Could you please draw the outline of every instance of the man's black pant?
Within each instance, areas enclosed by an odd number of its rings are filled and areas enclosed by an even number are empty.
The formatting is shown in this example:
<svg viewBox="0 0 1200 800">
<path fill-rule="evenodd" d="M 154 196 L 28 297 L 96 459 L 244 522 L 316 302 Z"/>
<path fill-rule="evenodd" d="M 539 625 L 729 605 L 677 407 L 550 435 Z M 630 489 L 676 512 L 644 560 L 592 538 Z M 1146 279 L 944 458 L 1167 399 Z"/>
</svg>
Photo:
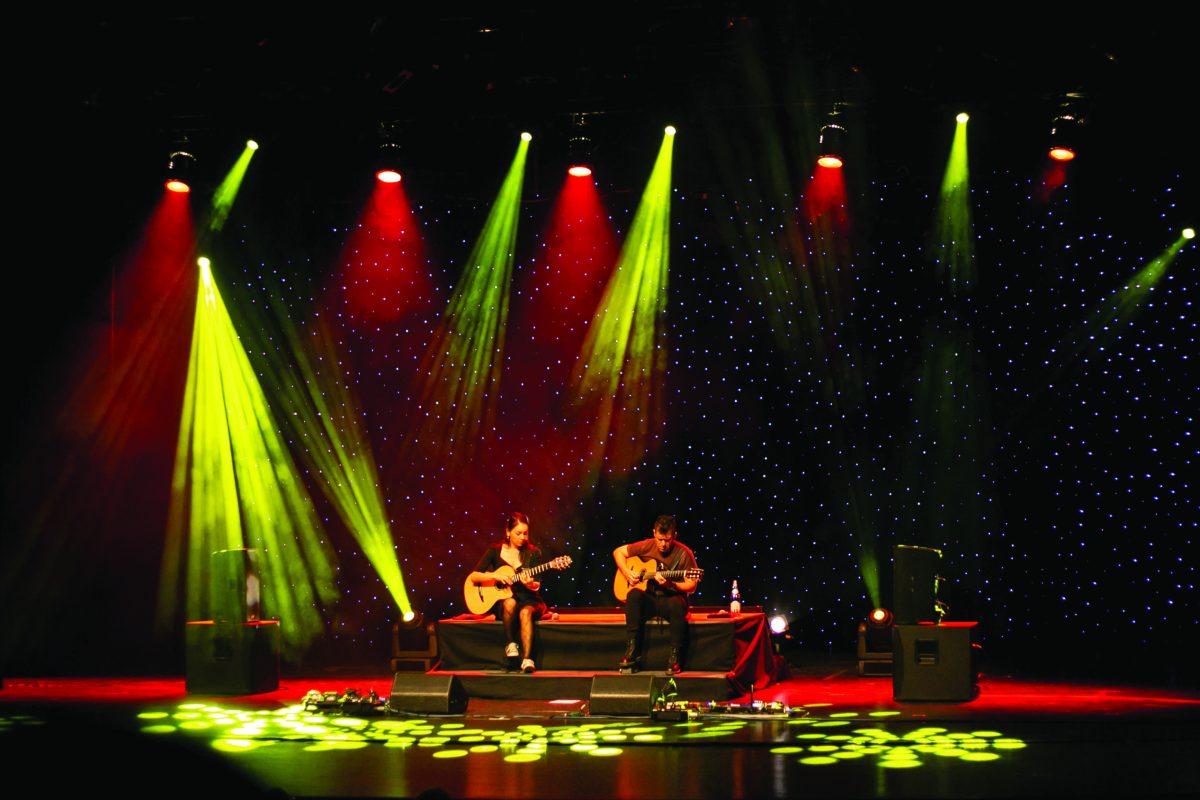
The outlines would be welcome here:
<svg viewBox="0 0 1200 800">
<path fill-rule="evenodd" d="M 646 620 L 656 616 L 664 618 L 668 621 L 671 647 L 677 649 L 682 654 L 687 627 L 687 604 L 684 596 L 677 594 L 652 594 L 640 589 L 630 589 L 626 599 L 626 624 L 627 634 L 630 638 L 637 637 L 640 643 L 644 624 Z"/>
</svg>

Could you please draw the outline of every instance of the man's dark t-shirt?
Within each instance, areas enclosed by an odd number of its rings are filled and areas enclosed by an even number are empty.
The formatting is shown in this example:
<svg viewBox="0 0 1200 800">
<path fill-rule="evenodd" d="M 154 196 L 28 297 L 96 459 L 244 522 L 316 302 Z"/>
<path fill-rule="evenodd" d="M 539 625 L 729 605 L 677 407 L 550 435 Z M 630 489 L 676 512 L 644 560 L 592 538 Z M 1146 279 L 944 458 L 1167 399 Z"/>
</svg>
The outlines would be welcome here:
<svg viewBox="0 0 1200 800">
<path fill-rule="evenodd" d="M 698 568 L 692 549 L 675 540 L 671 549 L 665 554 L 660 553 L 654 538 L 648 538 L 626 546 L 627 555 L 644 559 L 652 559 L 657 562 L 659 571 L 669 571 Z M 671 584 L 664 586 L 651 578 L 646 584 L 646 591 L 651 594 L 676 595 L 687 596 Z"/>
</svg>

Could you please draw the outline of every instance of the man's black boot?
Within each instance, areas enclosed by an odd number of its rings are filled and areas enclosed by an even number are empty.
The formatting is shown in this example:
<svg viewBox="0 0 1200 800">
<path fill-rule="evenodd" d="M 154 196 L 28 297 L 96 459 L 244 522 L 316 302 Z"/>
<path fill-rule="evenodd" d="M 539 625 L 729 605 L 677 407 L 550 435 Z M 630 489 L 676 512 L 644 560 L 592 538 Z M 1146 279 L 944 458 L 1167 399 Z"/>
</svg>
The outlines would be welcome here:
<svg viewBox="0 0 1200 800">
<path fill-rule="evenodd" d="M 627 648 L 624 656 L 619 664 L 619 668 L 623 670 L 629 669 L 636 670 L 640 659 L 640 650 L 637 637 L 630 637 L 628 641 Z"/>
<path fill-rule="evenodd" d="M 667 674 L 672 675 L 678 675 L 682 670 L 679 659 L 679 654 L 678 649 L 673 647 L 670 651 L 666 669 Z"/>
</svg>

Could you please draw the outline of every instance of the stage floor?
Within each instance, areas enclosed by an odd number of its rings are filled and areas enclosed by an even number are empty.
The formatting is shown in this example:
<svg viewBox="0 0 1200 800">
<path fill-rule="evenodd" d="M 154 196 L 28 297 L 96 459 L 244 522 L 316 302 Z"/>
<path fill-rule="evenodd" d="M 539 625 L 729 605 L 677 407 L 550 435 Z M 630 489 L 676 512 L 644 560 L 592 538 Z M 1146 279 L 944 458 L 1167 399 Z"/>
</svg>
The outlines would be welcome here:
<svg viewBox="0 0 1200 800">
<path fill-rule="evenodd" d="M 308 689 L 389 692 L 390 675 L 288 678 L 276 693 L 240 698 L 188 698 L 181 679 L 8 679 L 0 696 L 0 748 L 21 773 L 40 775 L 41 790 L 70 789 L 176 796 L 242 795 L 259 787 L 302 797 L 406 797 L 437 786 L 453 797 L 683 798 L 800 796 L 871 797 L 1193 796 L 1200 792 L 1200 693 L 1122 685 L 985 678 L 978 700 L 965 704 L 897 704 L 891 700 L 890 679 L 857 679 L 850 662 L 814 664 L 757 696 L 807 708 L 807 716 L 789 721 L 713 720 L 676 724 L 641 719 L 586 717 L 586 696 L 541 700 L 471 700 L 466 715 L 362 720 L 309 716 L 295 706 Z"/>
</svg>

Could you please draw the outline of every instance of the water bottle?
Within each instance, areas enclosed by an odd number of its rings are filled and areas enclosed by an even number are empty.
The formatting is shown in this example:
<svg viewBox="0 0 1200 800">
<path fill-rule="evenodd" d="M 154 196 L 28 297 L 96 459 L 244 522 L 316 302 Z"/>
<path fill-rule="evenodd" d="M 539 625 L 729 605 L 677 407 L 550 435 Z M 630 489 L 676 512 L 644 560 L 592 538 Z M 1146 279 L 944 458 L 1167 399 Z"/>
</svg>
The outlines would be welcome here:
<svg viewBox="0 0 1200 800">
<path fill-rule="evenodd" d="M 740 614 L 741 607 L 740 596 L 737 580 L 734 580 L 732 586 L 730 597 L 731 599 L 729 608 L 730 614 L 736 616 Z"/>
</svg>

